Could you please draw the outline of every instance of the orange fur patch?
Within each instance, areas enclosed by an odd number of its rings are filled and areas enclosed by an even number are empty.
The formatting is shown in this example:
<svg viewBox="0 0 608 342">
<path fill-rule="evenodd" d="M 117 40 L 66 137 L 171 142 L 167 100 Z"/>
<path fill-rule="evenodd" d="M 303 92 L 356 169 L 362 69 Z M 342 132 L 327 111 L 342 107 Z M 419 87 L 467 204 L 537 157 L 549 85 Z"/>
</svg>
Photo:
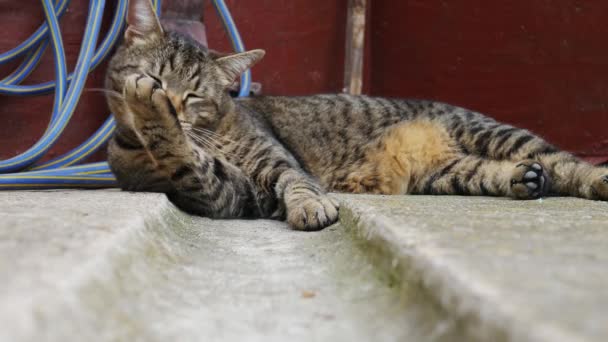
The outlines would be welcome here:
<svg viewBox="0 0 608 342">
<path fill-rule="evenodd" d="M 388 129 L 386 133 L 381 136 L 379 141 L 366 152 L 366 162 L 355 171 L 350 173 L 345 183 L 341 185 L 346 191 L 357 193 L 396 194 L 406 194 L 417 181 L 457 155 L 458 151 L 454 142 L 444 128 L 439 124 L 424 120 L 418 120 L 397 125 Z"/>
</svg>

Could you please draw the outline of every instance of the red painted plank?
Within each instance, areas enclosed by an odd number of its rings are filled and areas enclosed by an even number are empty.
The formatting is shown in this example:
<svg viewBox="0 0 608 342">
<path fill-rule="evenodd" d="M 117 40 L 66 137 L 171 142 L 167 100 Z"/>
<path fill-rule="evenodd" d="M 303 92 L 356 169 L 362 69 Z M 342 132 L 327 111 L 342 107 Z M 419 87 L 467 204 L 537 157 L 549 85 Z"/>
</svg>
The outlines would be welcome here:
<svg viewBox="0 0 608 342">
<path fill-rule="evenodd" d="M 372 16 L 373 33 L 372 42 L 372 93 L 380 95 L 427 98 L 450 102 L 484 112 L 501 120 L 531 129 L 562 147 L 580 154 L 600 156 L 608 155 L 608 77 L 608 48 L 606 44 L 608 3 L 601 0 L 578 1 L 572 0 L 550 1 L 545 0 L 484 2 L 469 0 L 451 2 L 435 0 L 413 1 L 385 1 L 373 1 Z"/>
<path fill-rule="evenodd" d="M 253 71 L 254 80 L 262 83 L 264 93 L 291 95 L 341 91 L 343 76 L 344 42 L 347 0 L 328 1 L 320 0 L 276 0 L 254 1 L 228 0 L 226 2 L 243 37 L 246 47 L 250 49 L 257 48 L 265 49 L 267 53 L 263 61 L 256 66 Z M 219 50 L 230 51 L 231 47 L 216 13 L 209 1 L 204 11 L 209 46 Z"/>
</svg>

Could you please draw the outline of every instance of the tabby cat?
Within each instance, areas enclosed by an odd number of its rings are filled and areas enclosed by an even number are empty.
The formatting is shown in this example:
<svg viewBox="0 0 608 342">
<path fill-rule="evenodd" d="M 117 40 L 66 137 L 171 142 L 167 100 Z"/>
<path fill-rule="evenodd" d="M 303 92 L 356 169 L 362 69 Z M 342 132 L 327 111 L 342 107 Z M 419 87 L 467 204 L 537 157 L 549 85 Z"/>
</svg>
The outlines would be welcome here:
<svg viewBox="0 0 608 342">
<path fill-rule="evenodd" d="M 608 169 L 595 167 L 559 150 L 525 130 L 499 123 L 478 113 L 436 102 L 340 95 L 323 95 L 303 97 L 256 97 L 233 99 L 227 90 L 243 72 L 262 59 L 264 50 L 224 55 L 206 49 L 187 37 L 163 30 L 148 0 L 131 0 L 129 4 L 128 23 L 124 41 L 111 60 L 107 74 L 108 102 L 117 122 L 117 129 L 109 145 L 109 162 L 123 190 L 164 192 L 178 207 L 190 213 L 216 218 L 285 218 L 293 228 L 304 230 L 320 229 L 334 223 L 338 216 L 338 205 L 325 191 L 380 194 L 441 194 L 508 196 L 518 199 L 532 199 L 549 194 L 574 196 L 600 200 L 608 200 Z"/>
</svg>

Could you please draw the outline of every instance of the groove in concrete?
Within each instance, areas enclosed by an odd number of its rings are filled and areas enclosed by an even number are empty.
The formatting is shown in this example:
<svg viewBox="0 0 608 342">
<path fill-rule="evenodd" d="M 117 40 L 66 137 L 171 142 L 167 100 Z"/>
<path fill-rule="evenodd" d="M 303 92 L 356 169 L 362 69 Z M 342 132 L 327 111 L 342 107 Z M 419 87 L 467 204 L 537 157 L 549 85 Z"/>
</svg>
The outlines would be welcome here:
<svg viewBox="0 0 608 342">
<path fill-rule="evenodd" d="M 217 221 L 187 215 L 174 208 L 163 195 L 104 191 L 62 191 L 58 192 L 5 192 L 0 194 L 0 206 L 4 220 L 0 227 L 0 316 L 3 328 L 0 332 L 0 340 L 21 341 L 37 340 L 56 341 L 82 340 L 99 341 L 114 340 L 137 341 L 328 341 L 451 341 L 457 327 L 421 295 L 416 286 L 403 286 L 375 268 L 358 248 L 342 226 L 336 225 L 320 232 L 311 233 L 292 231 L 282 222 L 260 220 L 244 221 L 235 220 Z"/>
<path fill-rule="evenodd" d="M 420 282 L 428 294 L 461 326 L 470 338 L 486 341 L 605 341 L 608 336 L 608 248 L 608 204 L 571 198 L 554 198 L 536 201 L 519 201 L 491 198 L 420 196 L 389 197 L 343 195 L 342 199 L 341 222 L 353 232 L 372 253 L 378 265 L 402 282 Z"/>
</svg>

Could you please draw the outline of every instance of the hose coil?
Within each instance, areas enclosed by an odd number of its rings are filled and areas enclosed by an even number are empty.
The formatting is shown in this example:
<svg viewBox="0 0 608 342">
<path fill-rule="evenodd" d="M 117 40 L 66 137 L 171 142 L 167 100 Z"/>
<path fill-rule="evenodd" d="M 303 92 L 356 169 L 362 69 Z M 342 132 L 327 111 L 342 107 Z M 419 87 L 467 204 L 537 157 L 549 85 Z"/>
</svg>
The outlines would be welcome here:
<svg viewBox="0 0 608 342">
<path fill-rule="evenodd" d="M 116 180 L 106 162 L 77 165 L 82 161 L 97 151 L 110 139 L 115 127 L 115 122 L 112 114 L 93 135 L 80 145 L 69 152 L 44 163 L 37 163 L 56 142 L 69 122 L 83 90 L 88 74 L 102 62 L 122 35 L 124 29 L 128 0 L 117 0 L 117 5 L 109 30 L 101 42 L 97 44 L 106 0 L 90 0 L 87 22 L 75 70 L 68 74 L 59 21 L 69 5 L 69 0 L 41 0 L 46 20 L 30 37 L 13 49 L 0 54 L 0 65 L 22 57 L 22 62 L 11 74 L 0 80 L 0 95 L 30 96 L 54 93 L 53 107 L 50 120 L 46 130 L 40 139 L 24 152 L 14 157 L 0 161 L 0 190 L 23 189 L 84 188 L 104 188 L 116 186 Z M 50 44 L 54 58 L 55 80 L 31 85 L 21 84 L 37 66 L 44 52 Z M 211 0 L 221 19 L 236 52 L 244 52 L 245 48 L 229 11 L 223 0 Z M 251 84 L 251 74 L 248 70 L 241 77 L 239 96 L 248 96 Z M 152 0 L 160 17 L 161 0 Z"/>
</svg>

